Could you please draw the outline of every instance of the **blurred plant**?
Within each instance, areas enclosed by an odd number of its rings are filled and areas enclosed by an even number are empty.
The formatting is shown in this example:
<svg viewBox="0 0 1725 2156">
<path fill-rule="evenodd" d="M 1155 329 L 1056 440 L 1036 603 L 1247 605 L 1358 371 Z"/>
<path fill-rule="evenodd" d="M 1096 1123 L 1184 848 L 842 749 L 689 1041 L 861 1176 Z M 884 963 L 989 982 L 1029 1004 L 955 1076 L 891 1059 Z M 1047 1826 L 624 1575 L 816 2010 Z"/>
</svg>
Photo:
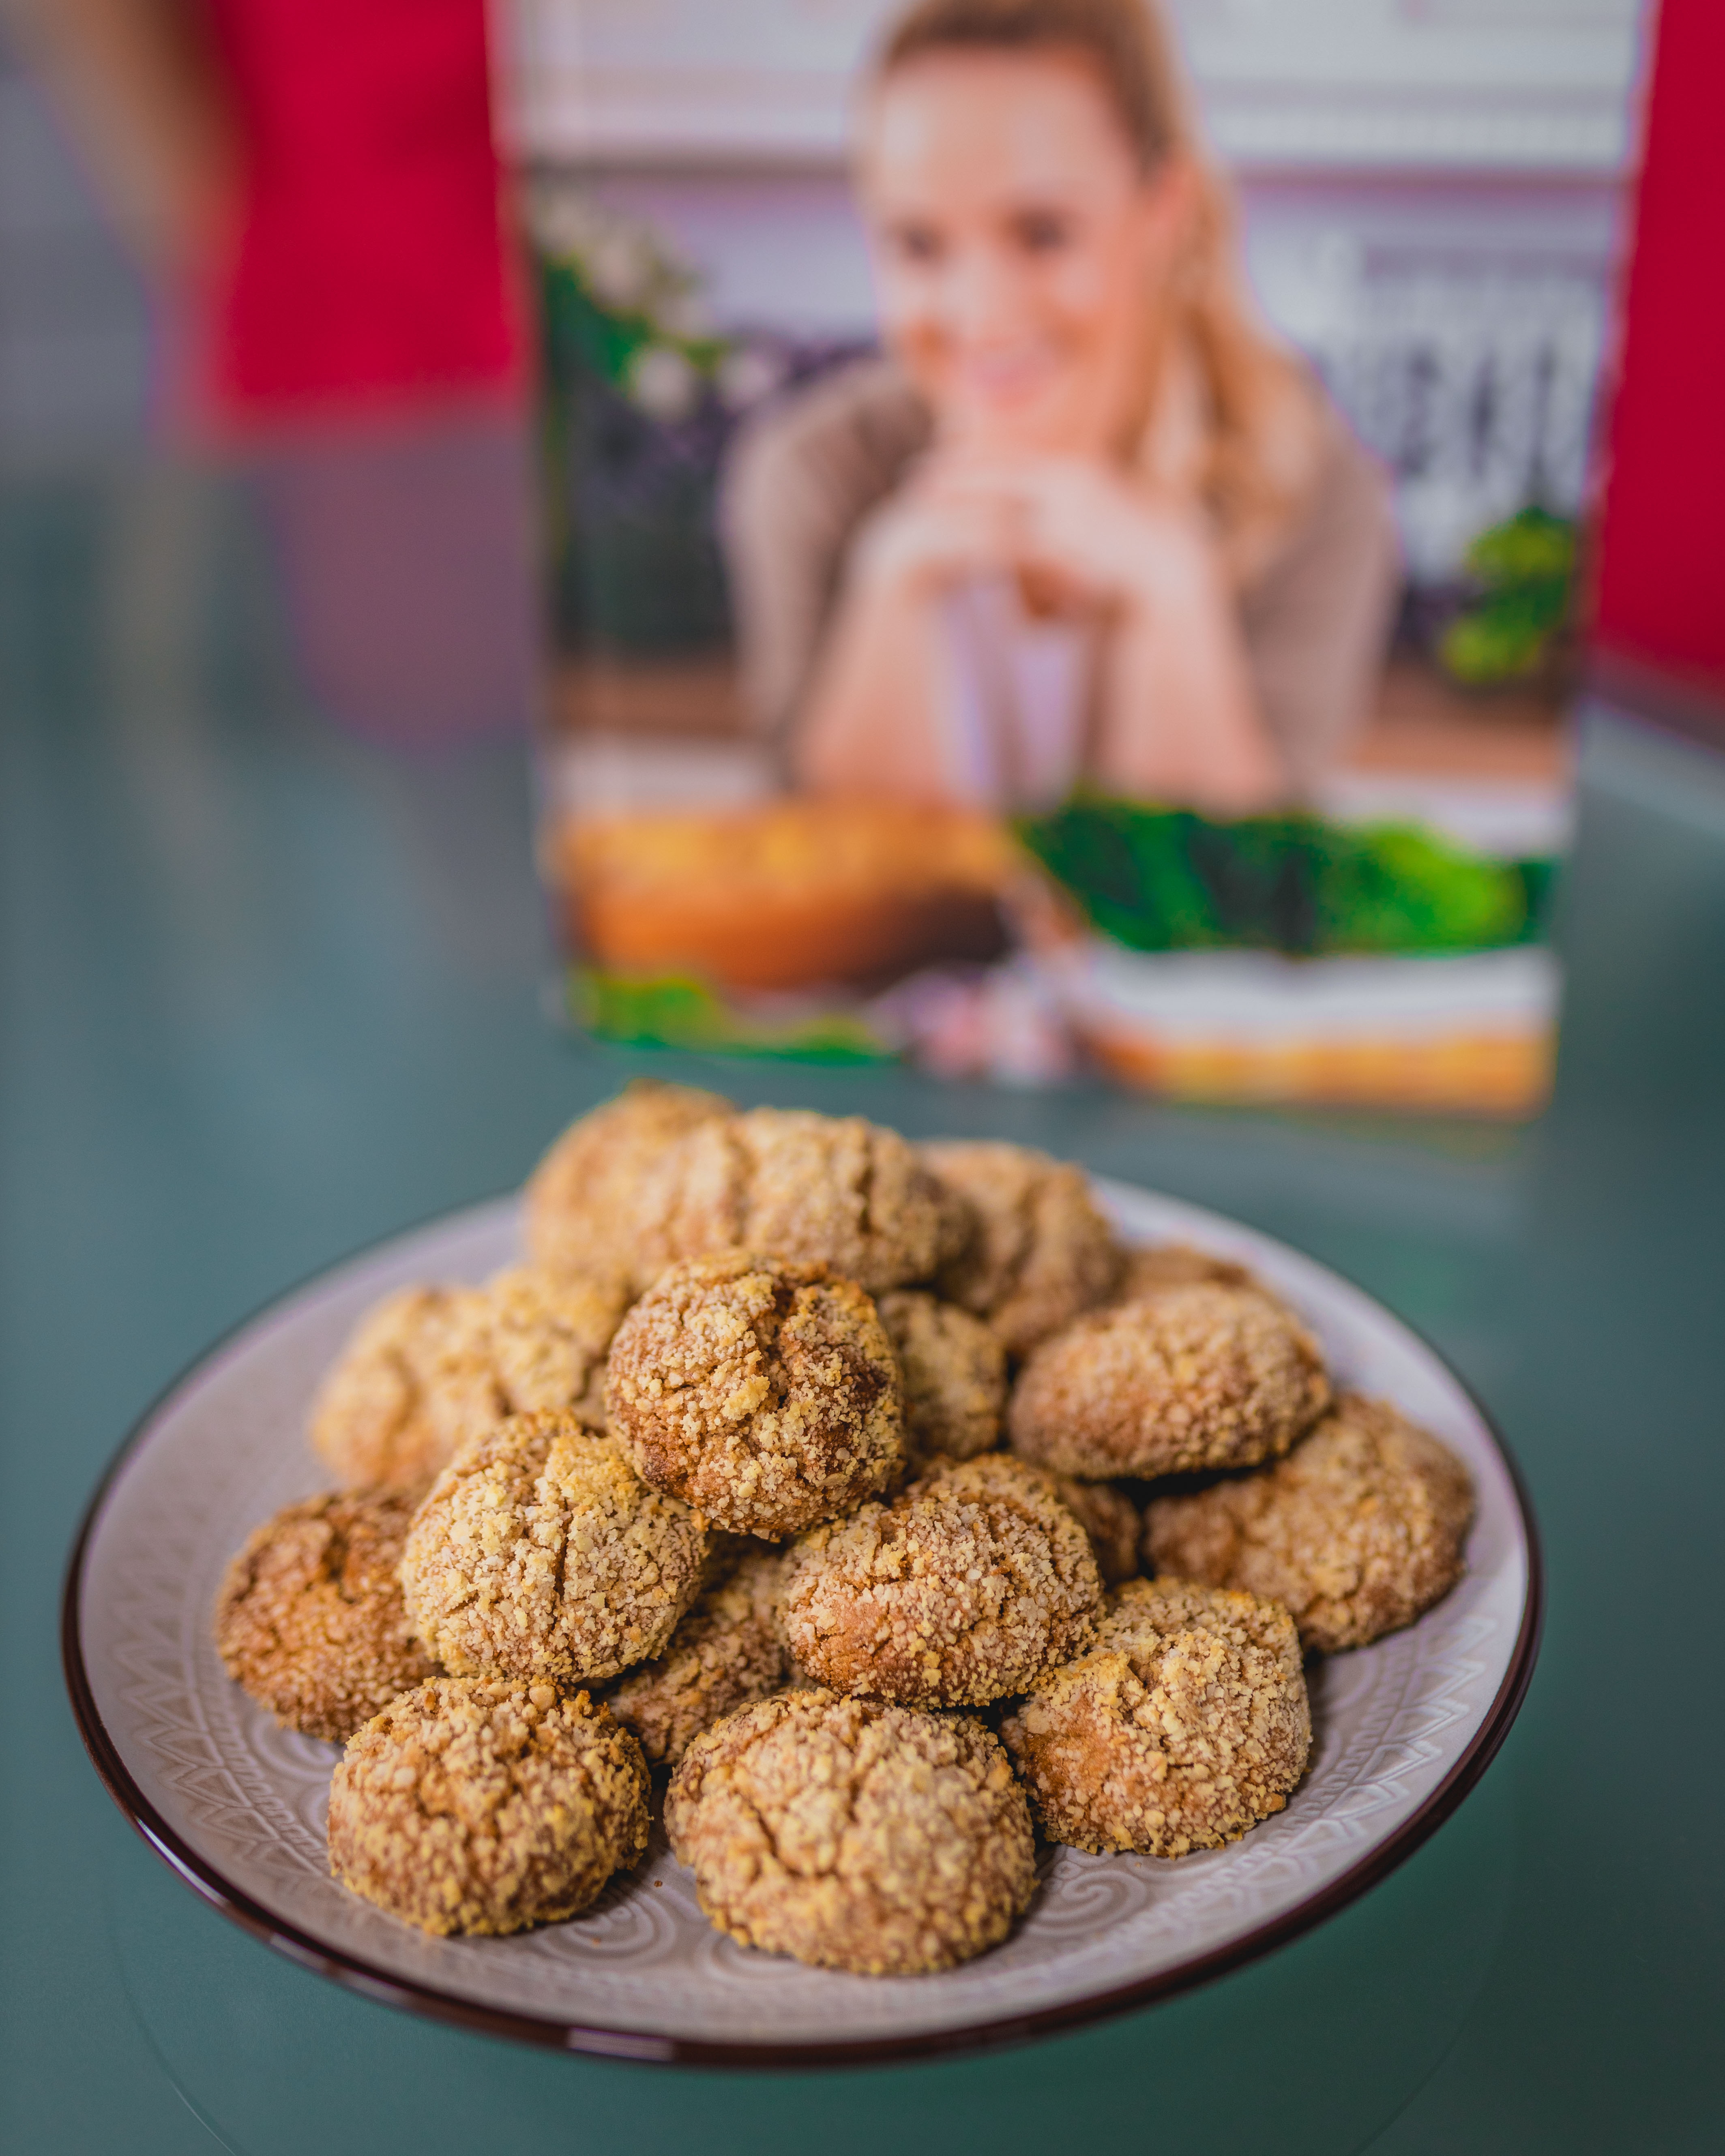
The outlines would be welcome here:
<svg viewBox="0 0 1725 2156">
<path fill-rule="evenodd" d="M 783 370 L 775 354 L 715 332 L 706 316 L 698 274 L 649 223 L 619 210 L 567 182 L 545 181 L 529 194 L 528 223 L 541 261 L 546 310 L 552 337 L 652 419 L 673 425 L 691 416 L 710 388 L 727 410 L 739 410 L 778 388 Z"/>
<path fill-rule="evenodd" d="M 1082 794 L 1052 814 L 1021 819 L 1017 829 L 1032 855 L 1078 901 L 1097 931 L 1139 952 L 1247 947 L 1295 954 L 1449 954 L 1501 947 L 1537 938 L 1550 880 L 1543 866 L 1491 860 L 1416 824 L 1344 824 L 1302 812 L 1217 823 L 1190 811 Z"/>
<path fill-rule="evenodd" d="M 1467 572 L 1481 588 L 1478 596 L 1450 623 L 1438 643 L 1439 660 L 1455 680 L 1471 686 L 1486 686 L 1526 677 L 1539 670 L 1568 619 L 1575 572 L 1578 536 L 1574 521 L 1532 506 L 1476 536 L 1464 557 Z"/>
<path fill-rule="evenodd" d="M 768 1056 L 824 1065 L 873 1064 L 891 1060 L 892 1052 L 862 1019 L 839 1010 L 799 1018 L 756 1019 L 723 1003 L 706 984 L 691 977 L 674 974 L 636 978 L 578 966 L 571 970 L 568 983 L 568 1010 L 578 1025 L 599 1037 L 628 1045 L 674 1047 L 747 1056 Z"/>
</svg>

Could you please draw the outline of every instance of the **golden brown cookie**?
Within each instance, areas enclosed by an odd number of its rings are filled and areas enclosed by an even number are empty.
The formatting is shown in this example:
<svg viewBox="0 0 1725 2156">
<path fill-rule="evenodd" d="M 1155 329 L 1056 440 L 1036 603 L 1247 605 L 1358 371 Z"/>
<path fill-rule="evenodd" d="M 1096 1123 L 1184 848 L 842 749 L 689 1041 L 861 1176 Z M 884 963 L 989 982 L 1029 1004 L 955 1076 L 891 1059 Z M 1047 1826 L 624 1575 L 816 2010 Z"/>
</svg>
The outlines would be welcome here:
<svg viewBox="0 0 1725 2156">
<path fill-rule="evenodd" d="M 1054 1673 L 1003 1721 L 1002 1732 L 1048 1837 L 1091 1851 L 1132 1850 L 1165 1857 L 1223 1844 L 1281 1809 L 1306 1769 L 1312 1732 L 1299 1639 L 1286 1610 L 1250 1595 L 1176 1582 L 1132 1580 L 1111 1595 L 1093 1650 Z"/>
<path fill-rule="evenodd" d="M 632 1296 L 625 1279 L 616 1272 L 603 1276 L 554 1275 L 541 1268 L 522 1265 L 500 1272 L 486 1284 L 483 1310 L 475 1312 L 475 1329 L 492 1366 L 504 1414 L 571 1411 L 594 1428 L 603 1428 L 605 1355 Z"/>
<path fill-rule="evenodd" d="M 874 1695 L 916 1707 L 978 1706 L 1021 1691 L 1089 1643 L 1102 1599 L 1090 1538 L 1046 1476 L 1004 1455 L 985 1455 L 964 1463 L 942 1462 L 890 1502 L 867 1504 L 850 1519 L 816 1530 L 797 1544 L 788 1558 L 782 1604 L 786 1637 L 798 1667 L 839 1692 Z"/>
<path fill-rule="evenodd" d="M 771 1252 L 791 1262 L 822 1263 L 872 1294 L 929 1277 L 963 1228 L 952 1200 L 899 1135 L 856 1117 L 833 1118 L 807 1111 L 762 1108 L 698 1127 L 668 1152 L 640 1204 L 646 1270 L 737 1247 Z"/>
<path fill-rule="evenodd" d="M 736 1251 L 681 1264 L 661 1276 L 628 1314 L 610 1351 L 607 1396 L 608 1422 L 645 1481 L 686 1501 L 716 1526 L 774 1540 L 843 1512 L 887 1485 L 903 1462 L 903 1434 L 898 1363 L 870 1298 L 852 1281 L 831 1276 L 825 1266 Z"/>
<path fill-rule="evenodd" d="M 715 1924 L 743 1943 L 814 1964 L 869 1974 L 910 1974 L 952 1967 L 1004 1939 L 1034 1890 L 1034 1841 L 1028 1808 L 998 1740 L 968 1716 L 939 1717 L 817 1690 L 786 1692 L 738 1710 L 694 1740 L 670 1784 L 665 1817 L 675 1855 L 694 1870 L 701 1907 Z"/>
<path fill-rule="evenodd" d="M 615 1871 L 637 1863 L 647 1844 L 649 1776 L 636 1740 L 584 1692 L 562 1697 L 549 1681 L 439 1678 L 400 1698 L 354 1734 L 332 1778 L 327 1822 L 331 1871 L 348 1887 L 393 1915 L 435 1934 L 503 1934 L 572 1917 L 592 1903 Z"/>
<path fill-rule="evenodd" d="M 439 1480 L 412 1521 L 400 1569 L 408 1616 L 421 1638 L 453 1675 L 548 1678 L 564 1687 L 603 1681 L 660 1652 L 701 1586 L 707 1540 L 703 1523 L 682 1503 L 641 1483 L 616 1439 L 591 1431 L 572 1415 L 542 1414 L 511 1419 L 469 1443 Z"/>
<path fill-rule="evenodd" d="M 1187 1245 L 1169 1243 L 1151 1245 L 1126 1245 L 1122 1247 L 1118 1274 L 1108 1301 L 1114 1305 L 1139 1301 L 1173 1287 L 1208 1282 L 1234 1286 L 1257 1286 L 1246 1267 Z"/>
<path fill-rule="evenodd" d="M 1219 1586 L 1244 1589 L 1288 1607 L 1307 1648 L 1330 1652 L 1359 1645 L 1411 1622 L 1448 1593 L 1465 1571 L 1464 1542 L 1475 1505 L 1467 1470 L 1445 1445 L 1384 1402 L 1348 1393 L 1286 1459 L 1267 1470 L 1191 1495 L 1156 1498 L 1146 1510 L 1144 1553 L 1156 1568 Z"/>
<path fill-rule="evenodd" d="M 475 1358 L 469 1348 L 481 1299 L 479 1289 L 428 1286 L 403 1288 L 367 1312 L 324 1380 L 312 1404 L 310 1432 L 312 1445 L 345 1487 L 419 1491 L 439 1471 L 466 1435 L 496 1419 L 495 1373 L 484 1357 Z"/>
<path fill-rule="evenodd" d="M 1096 1204 L 1083 1170 L 1027 1147 L 988 1142 L 950 1141 L 923 1145 L 921 1157 L 946 1186 L 968 1203 L 975 1223 L 966 1246 L 940 1271 L 937 1283 L 942 1295 L 986 1319 L 1011 1353 L 1021 1355 L 1108 1294 L 1121 1260 L 1111 1226 Z"/>
<path fill-rule="evenodd" d="M 700 1124 L 730 1115 L 733 1104 L 709 1091 L 637 1078 L 619 1096 L 572 1123 L 552 1145 L 534 1171 L 526 1187 L 524 1228 L 528 1250 L 537 1264 L 552 1271 L 580 1275 L 619 1271 L 632 1276 L 638 1267 L 640 1191 L 669 1147 Z"/>
<path fill-rule="evenodd" d="M 312 1417 L 312 1444 L 347 1487 L 385 1486 L 420 1491 L 467 1440 L 513 1414 L 567 1410 L 602 1426 L 604 1355 L 629 1298 L 621 1276 L 557 1277 L 535 1267 L 520 1266 L 500 1272 L 485 1287 L 413 1288 L 390 1297 L 366 1317 L 321 1390 Z"/>
<path fill-rule="evenodd" d="M 397 1573 L 412 1510 L 408 1500 L 385 1493 L 329 1494 L 286 1507 L 256 1530 L 227 1569 L 215 1607 L 215 1640 L 228 1672 L 283 1726 L 311 1737 L 341 1742 L 394 1698 L 435 1673 L 437 1666 L 413 1634 Z"/>
<path fill-rule="evenodd" d="M 1103 1585 L 1115 1586 L 1140 1573 L 1139 1542 L 1142 1522 L 1137 1505 L 1118 1486 L 1106 1482 L 1082 1482 L 1070 1477 L 1057 1477 L 1055 1485 L 1061 1501 L 1072 1511 L 1089 1535 Z"/>
<path fill-rule="evenodd" d="M 1331 1392 L 1316 1342 L 1284 1306 L 1255 1288 L 1200 1282 L 1082 1317 L 1033 1353 L 1018 1379 L 1009 1403 L 1008 1425 L 1014 1450 L 1060 1474 L 1097 1481 L 1253 1465 L 1286 1452 L 1327 1404 Z"/>
<path fill-rule="evenodd" d="M 662 1655 L 631 1670 L 608 1697 L 614 1715 L 636 1734 L 649 1766 L 675 1765 L 696 1735 L 734 1708 L 775 1691 L 784 1681 L 788 1663 L 776 1609 L 783 1562 L 780 1552 L 759 1546 L 726 1568 L 683 1618 Z"/>
<path fill-rule="evenodd" d="M 968 1458 L 994 1447 L 1000 1439 L 1008 1385 L 1005 1348 L 985 1323 L 957 1306 L 919 1290 L 894 1290 L 878 1298 L 878 1314 L 896 1353 L 903 1382 L 906 1443 L 913 1458 Z"/>
</svg>

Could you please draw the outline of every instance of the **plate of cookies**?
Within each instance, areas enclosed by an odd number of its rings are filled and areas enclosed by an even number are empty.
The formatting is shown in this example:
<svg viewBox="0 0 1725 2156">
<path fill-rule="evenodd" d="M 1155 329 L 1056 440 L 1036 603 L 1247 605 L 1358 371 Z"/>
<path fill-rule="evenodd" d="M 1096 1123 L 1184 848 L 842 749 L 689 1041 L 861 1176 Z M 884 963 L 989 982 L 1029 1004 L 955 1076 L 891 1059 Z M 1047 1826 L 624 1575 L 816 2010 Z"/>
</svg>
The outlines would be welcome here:
<svg viewBox="0 0 1725 2156">
<path fill-rule="evenodd" d="M 639 2060 L 768 2064 L 895 2057 L 1006 2041 L 1157 1999 L 1268 1950 L 1365 1892 L 1448 1815 L 1489 1763 L 1521 1703 L 1537 1650 L 1541 1590 L 1533 1528 L 1512 1466 L 1481 1411 L 1435 1353 L 1388 1311 L 1325 1267 L 1240 1224 L 1014 1145 L 959 1140 L 916 1144 L 860 1118 L 733 1106 L 696 1090 L 641 1081 L 559 1137 L 520 1195 L 450 1216 L 344 1264 L 263 1312 L 199 1363 L 140 1425 L 90 1506 L 67 1579 L 64 1659 L 75 1711 L 98 1770 L 151 1845 L 212 1904 L 284 1952 L 378 1999 L 526 2040 Z"/>
</svg>

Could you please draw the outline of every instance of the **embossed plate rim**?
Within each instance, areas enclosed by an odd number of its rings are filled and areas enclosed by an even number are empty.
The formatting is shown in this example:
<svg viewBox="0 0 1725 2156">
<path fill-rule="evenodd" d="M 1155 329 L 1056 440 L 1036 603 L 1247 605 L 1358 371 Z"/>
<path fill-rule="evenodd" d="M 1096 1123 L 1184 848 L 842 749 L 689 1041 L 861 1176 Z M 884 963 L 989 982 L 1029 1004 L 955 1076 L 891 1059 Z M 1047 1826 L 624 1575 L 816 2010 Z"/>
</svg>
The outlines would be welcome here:
<svg viewBox="0 0 1725 2156">
<path fill-rule="evenodd" d="M 287 1958 L 380 2002 L 477 2030 L 557 2049 L 652 2063 L 749 2067 L 869 2064 L 962 2052 L 1014 2042 L 1132 2010 L 1204 1983 L 1303 1933 L 1356 1899 L 1411 1855 L 1456 1809 L 1494 1757 L 1520 1708 L 1537 1660 L 1543 1610 L 1543 1568 L 1532 1507 L 1514 1459 L 1485 1407 L 1425 1337 L 1343 1275 L 1246 1224 L 1137 1186 L 1096 1178 L 1098 1194 L 1127 1214 L 1148 1199 L 1160 1209 L 1185 1216 L 1194 1233 L 1269 1248 L 1307 1271 L 1331 1296 L 1353 1301 L 1428 1356 L 1469 1404 L 1505 1469 L 1527 1579 L 1517 1637 L 1496 1695 L 1466 1745 L 1416 1809 L 1350 1866 L 1307 1897 L 1213 1948 L 1122 1984 L 1107 1985 L 1040 2009 L 992 2015 L 950 2025 L 865 2038 L 825 2036 L 789 2042 L 662 2034 L 531 2014 L 454 1993 L 380 1967 L 273 1912 L 186 1840 L 140 1786 L 100 1711 L 86 1665 L 80 1613 L 92 1542 L 115 1485 L 179 1399 L 233 1348 L 310 1296 L 427 1236 L 475 1228 L 504 1214 L 511 1201 L 499 1199 L 436 1217 L 318 1271 L 236 1325 L 166 1388 L 126 1435 L 90 1499 L 69 1556 L 62 1605 L 62 1650 L 67 1687 L 86 1750 L 116 1803 L 150 1846 L 203 1901 Z"/>
</svg>

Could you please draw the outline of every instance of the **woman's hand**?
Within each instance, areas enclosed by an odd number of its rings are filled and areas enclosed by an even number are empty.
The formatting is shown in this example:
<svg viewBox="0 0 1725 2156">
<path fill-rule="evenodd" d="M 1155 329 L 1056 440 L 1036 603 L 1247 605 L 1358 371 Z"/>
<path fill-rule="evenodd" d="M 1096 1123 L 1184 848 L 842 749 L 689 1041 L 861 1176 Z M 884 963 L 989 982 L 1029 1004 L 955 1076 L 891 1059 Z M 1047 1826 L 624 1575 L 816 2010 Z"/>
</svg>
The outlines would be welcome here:
<svg viewBox="0 0 1725 2156">
<path fill-rule="evenodd" d="M 1035 457 L 983 462 L 954 459 L 930 474 L 930 494 L 940 502 L 993 519 L 1010 567 L 1020 574 L 1030 593 L 1054 606 L 1170 616 L 1226 589 L 1216 550 L 1195 507 L 1152 495 L 1128 475 L 1092 459 Z"/>
<path fill-rule="evenodd" d="M 850 557 L 850 577 L 863 588 L 918 599 L 928 598 L 973 576 L 1012 570 L 1017 564 L 1023 514 L 1018 500 L 1000 489 L 955 485 L 938 466 L 931 469 L 875 511 L 860 529 Z"/>
</svg>

